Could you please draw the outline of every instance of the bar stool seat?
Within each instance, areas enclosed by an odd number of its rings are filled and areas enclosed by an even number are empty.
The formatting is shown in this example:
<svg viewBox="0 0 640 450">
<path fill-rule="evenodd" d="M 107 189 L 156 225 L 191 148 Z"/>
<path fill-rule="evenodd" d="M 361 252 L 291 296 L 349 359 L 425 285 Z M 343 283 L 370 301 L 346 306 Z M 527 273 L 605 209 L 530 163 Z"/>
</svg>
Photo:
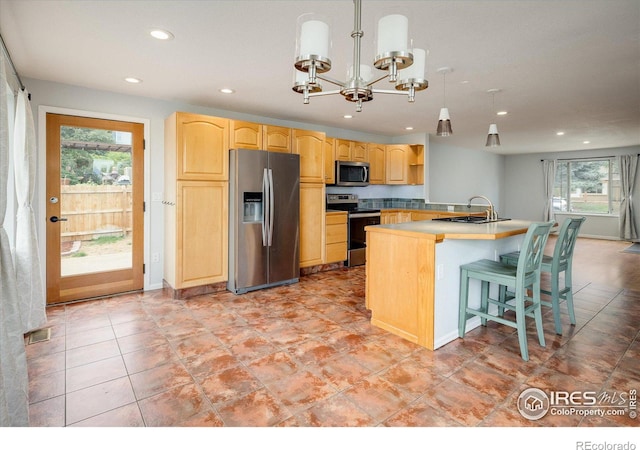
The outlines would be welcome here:
<svg viewBox="0 0 640 450">
<path fill-rule="evenodd" d="M 541 300 L 541 304 L 552 308 L 556 333 L 562 336 L 562 327 L 560 313 L 560 305 L 563 300 L 566 304 L 571 325 L 576 324 L 573 300 L 572 277 L 572 267 L 573 253 L 579 230 L 586 219 L 586 217 L 567 219 L 562 223 L 554 249 L 553 256 L 543 255 L 541 266 L 541 271 L 551 274 L 551 290 L 541 289 L 541 292 L 551 297 L 551 301 Z M 502 263 L 516 266 L 519 256 L 519 252 L 512 252 L 499 257 Z M 564 273 L 564 286 L 560 288 L 560 273 Z M 505 294 L 507 299 L 513 298 L 513 293 L 507 291 Z"/>
<path fill-rule="evenodd" d="M 535 319 L 539 343 L 544 348 L 545 344 L 542 323 L 540 296 L 540 282 L 541 264 L 544 248 L 552 226 L 554 222 L 544 222 L 530 224 L 522 244 L 522 250 L 519 255 L 517 265 L 512 265 L 487 259 L 477 261 L 460 266 L 459 338 L 464 338 L 466 331 L 467 319 L 478 315 L 481 319 L 481 325 L 486 326 L 487 320 L 493 321 L 516 328 L 518 336 L 522 359 L 528 361 L 529 357 L 525 321 L 527 316 Z M 481 300 L 480 309 L 475 309 L 468 306 L 469 279 L 476 279 L 481 281 Z M 490 283 L 507 287 L 514 295 L 513 302 L 507 304 L 504 298 L 490 299 Z M 504 309 L 515 310 L 515 320 L 506 319 L 503 314 Z M 527 296 L 527 289 L 532 289 L 532 297 Z"/>
</svg>

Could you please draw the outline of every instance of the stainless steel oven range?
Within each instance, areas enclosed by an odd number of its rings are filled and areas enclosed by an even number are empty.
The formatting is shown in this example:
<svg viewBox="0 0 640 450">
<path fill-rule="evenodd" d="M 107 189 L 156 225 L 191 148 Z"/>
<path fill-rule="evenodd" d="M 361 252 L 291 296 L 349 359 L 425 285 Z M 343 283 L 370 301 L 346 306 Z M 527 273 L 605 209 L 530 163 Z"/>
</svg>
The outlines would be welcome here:
<svg viewBox="0 0 640 450">
<path fill-rule="evenodd" d="M 380 218 L 381 214 L 379 209 L 358 208 L 358 196 L 354 194 L 327 194 L 327 209 L 340 210 L 348 212 L 348 258 L 346 262 L 347 266 L 351 267 L 365 264 L 366 246 L 366 234 L 364 230 L 366 226 L 380 224 Z"/>
</svg>

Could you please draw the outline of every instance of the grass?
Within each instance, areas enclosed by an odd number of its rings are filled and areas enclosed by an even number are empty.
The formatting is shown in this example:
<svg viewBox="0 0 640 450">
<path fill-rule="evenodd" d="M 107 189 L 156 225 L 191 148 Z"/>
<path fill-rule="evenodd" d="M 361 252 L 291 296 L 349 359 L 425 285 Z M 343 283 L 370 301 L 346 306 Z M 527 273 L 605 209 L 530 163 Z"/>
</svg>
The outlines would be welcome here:
<svg viewBox="0 0 640 450">
<path fill-rule="evenodd" d="M 123 236 L 101 236 L 91 240 L 91 244 L 97 245 L 110 244 L 115 243 L 123 239 L 125 237 Z"/>
</svg>

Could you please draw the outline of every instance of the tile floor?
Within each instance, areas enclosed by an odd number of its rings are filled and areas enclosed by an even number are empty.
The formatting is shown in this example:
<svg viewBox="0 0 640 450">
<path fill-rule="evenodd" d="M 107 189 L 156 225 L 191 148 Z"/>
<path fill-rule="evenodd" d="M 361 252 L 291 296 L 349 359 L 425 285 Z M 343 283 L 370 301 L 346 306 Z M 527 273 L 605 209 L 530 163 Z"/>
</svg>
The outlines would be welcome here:
<svg viewBox="0 0 640 450">
<path fill-rule="evenodd" d="M 518 394 L 528 387 L 552 390 L 627 391 L 640 388 L 640 254 L 620 253 L 629 243 L 580 239 L 577 244 L 574 271 L 577 326 L 569 328 L 567 315 L 562 315 L 566 331 L 563 336 L 555 335 L 550 310 L 545 311 L 547 348 L 539 348 L 533 334 L 529 341 L 531 361 L 522 362 L 514 329 L 495 324 L 469 332 L 466 336 L 432 352 L 371 326 L 364 304 L 364 267 L 346 268 L 302 277 L 299 283 L 238 296 L 227 292 L 180 301 L 169 299 L 161 290 L 48 308 L 51 340 L 27 346 L 31 425 L 38 427 L 193 427 L 413 427 L 564 426 L 603 427 L 640 425 L 640 420 L 623 417 L 546 416 L 535 423 L 522 418 L 515 405 Z"/>
</svg>

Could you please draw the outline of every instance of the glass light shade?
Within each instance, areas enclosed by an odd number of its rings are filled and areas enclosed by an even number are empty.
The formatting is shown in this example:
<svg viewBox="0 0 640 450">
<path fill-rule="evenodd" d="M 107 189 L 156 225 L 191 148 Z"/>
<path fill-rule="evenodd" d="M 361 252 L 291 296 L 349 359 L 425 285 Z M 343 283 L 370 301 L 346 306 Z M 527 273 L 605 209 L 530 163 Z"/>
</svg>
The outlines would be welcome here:
<svg viewBox="0 0 640 450">
<path fill-rule="evenodd" d="M 329 57 L 329 48 L 330 44 L 329 33 L 329 26 L 327 22 L 312 17 L 307 16 L 300 24 L 299 35 L 297 46 L 297 56 L 308 55 L 315 55 L 327 58 Z"/>
<path fill-rule="evenodd" d="M 451 124 L 448 108 L 441 108 L 440 113 L 437 129 L 437 136 L 448 136 L 453 134 Z"/>
<path fill-rule="evenodd" d="M 413 58 L 413 64 L 406 68 L 398 71 L 398 79 L 403 81 L 409 79 L 425 79 L 425 71 L 426 51 L 423 49 L 416 48 L 412 50 Z"/>
<path fill-rule="evenodd" d="M 408 36 L 408 17 L 398 14 L 392 14 L 383 17 L 378 21 L 377 36 L 377 55 L 382 55 L 389 52 L 407 51 L 407 47 Z"/>
<path fill-rule="evenodd" d="M 485 146 L 493 147 L 500 146 L 500 141 L 496 124 L 490 124 L 489 130 L 486 143 Z"/>
</svg>

